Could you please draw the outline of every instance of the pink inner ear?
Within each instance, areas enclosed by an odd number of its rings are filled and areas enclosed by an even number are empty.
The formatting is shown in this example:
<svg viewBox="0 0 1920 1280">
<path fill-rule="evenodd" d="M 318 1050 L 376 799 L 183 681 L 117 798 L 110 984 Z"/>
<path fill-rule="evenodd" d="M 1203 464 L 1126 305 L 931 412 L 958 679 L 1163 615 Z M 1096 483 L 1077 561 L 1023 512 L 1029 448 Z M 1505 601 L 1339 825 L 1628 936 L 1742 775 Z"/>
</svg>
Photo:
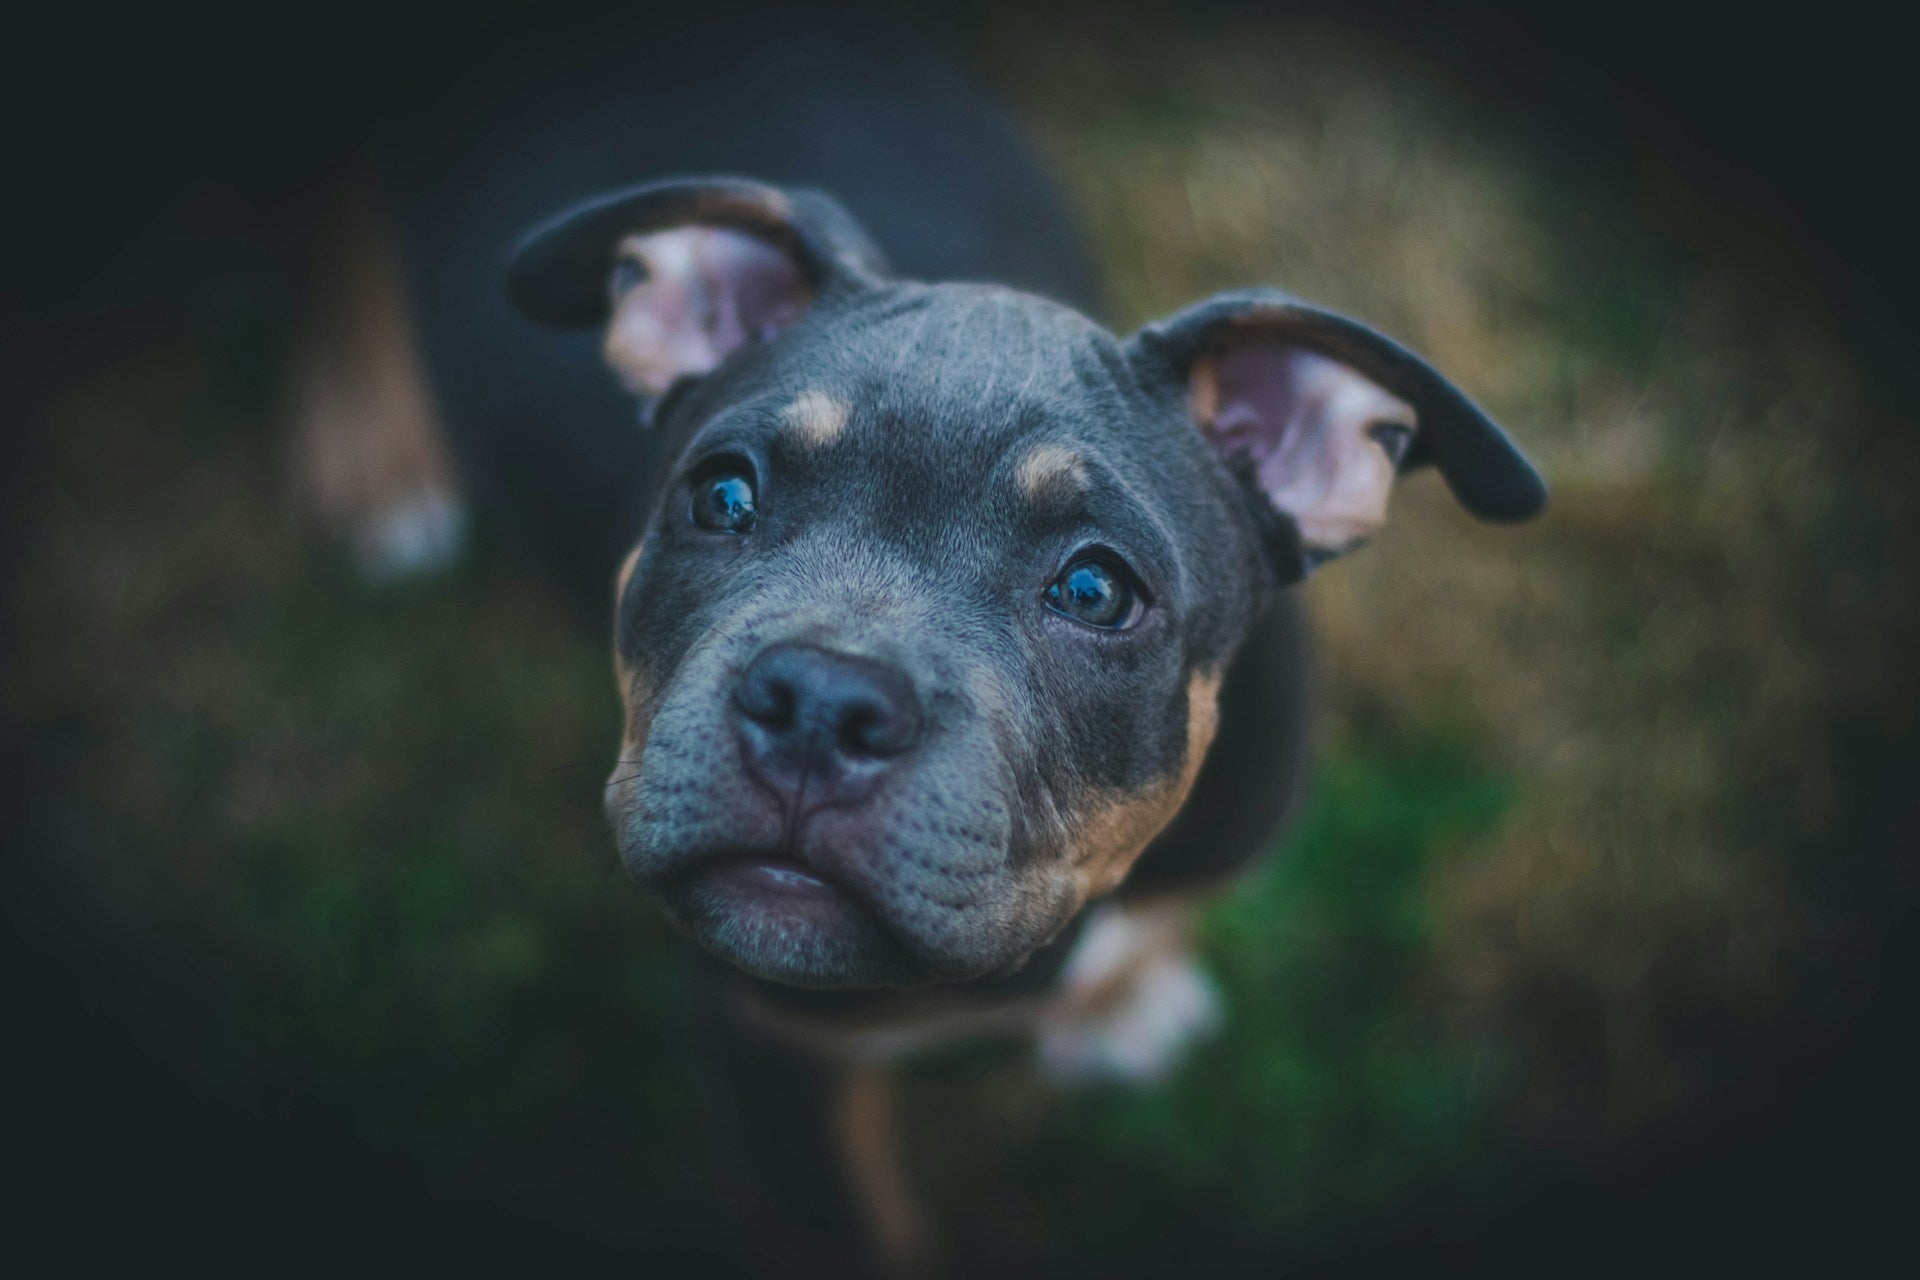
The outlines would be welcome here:
<svg viewBox="0 0 1920 1280">
<path fill-rule="evenodd" d="M 1413 428 L 1417 420 L 1412 408 L 1340 361 L 1304 348 L 1270 340 L 1243 340 L 1196 361 L 1190 376 L 1191 407 L 1197 424 L 1223 453 L 1250 458 L 1257 483 L 1275 509 L 1293 517 L 1307 546 L 1334 553 L 1371 535 L 1384 521 L 1397 461 L 1373 430 L 1383 423 Z"/>
<path fill-rule="evenodd" d="M 782 250 L 748 233 L 726 228 L 691 226 L 625 238 L 618 251 L 620 258 L 639 262 L 645 276 L 615 300 L 603 343 L 603 356 L 632 391 L 659 394 L 680 376 L 706 374 L 740 346 L 770 338 L 799 319 L 812 300 L 812 289 L 795 263 Z"/>
</svg>

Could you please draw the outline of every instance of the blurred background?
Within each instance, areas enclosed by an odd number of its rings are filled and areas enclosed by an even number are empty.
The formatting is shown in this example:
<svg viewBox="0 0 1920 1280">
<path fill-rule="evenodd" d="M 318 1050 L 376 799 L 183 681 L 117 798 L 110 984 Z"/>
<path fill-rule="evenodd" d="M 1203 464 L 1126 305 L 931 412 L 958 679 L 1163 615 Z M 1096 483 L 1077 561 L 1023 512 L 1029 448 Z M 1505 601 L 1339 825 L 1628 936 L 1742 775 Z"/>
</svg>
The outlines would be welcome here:
<svg viewBox="0 0 1920 1280">
<path fill-rule="evenodd" d="M 927 1061 L 908 1086 L 912 1167 L 972 1266 L 1116 1275 L 1193 1268 L 1570 1270 L 1642 1260 L 1841 1259 L 1892 1235 L 1914 1113 L 1899 1029 L 1912 993 L 1915 433 L 1906 213 L 1880 183 L 1905 132 L 1896 46 L 1845 16 L 1726 29 L 1653 4 L 1553 16 L 1487 3 L 1446 14 L 1390 4 L 1040 7 L 983 0 L 908 14 L 1016 113 L 1090 233 L 1123 330 L 1219 288 L 1267 282 L 1365 318 L 1422 351 L 1512 428 L 1554 486 L 1547 518 L 1518 530 L 1474 526 L 1429 476 L 1404 486 L 1385 534 L 1305 587 L 1326 664 L 1322 765 L 1307 813 L 1274 859 L 1206 916 L 1203 945 L 1232 1022 L 1161 1090 L 1050 1095 L 1008 1045 Z M 8 1145 L 30 1191 L 8 1204 L 10 1235 L 59 1243 L 75 1260 L 192 1252 L 236 1263 L 380 1257 L 727 1266 L 731 1220 L 707 1164 L 684 952 L 621 877 L 597 805 L 619 723 L 603 634 L 575 624 L 527 562 L 485 536 L 451 576 L 370 590 L 302 510 L 279 412 L 294 321 L 284 213 L 437 69 L 583 6 L 348 4 L 320 10 L 184 9 L 28 19 L 6 56 L 13 176 L 4 321 L 7 770 Z"/>
</svg>

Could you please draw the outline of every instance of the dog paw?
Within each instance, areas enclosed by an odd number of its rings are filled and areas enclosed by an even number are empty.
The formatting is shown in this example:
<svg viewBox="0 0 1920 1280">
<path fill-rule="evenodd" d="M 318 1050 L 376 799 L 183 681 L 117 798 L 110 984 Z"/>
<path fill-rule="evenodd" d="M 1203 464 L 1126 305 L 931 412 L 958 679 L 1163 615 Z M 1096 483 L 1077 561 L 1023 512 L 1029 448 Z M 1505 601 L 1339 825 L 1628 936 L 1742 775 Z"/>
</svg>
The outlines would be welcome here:
<svg viewBox="0 0 1920 1280">
<path fill-rule="evenodd" d="M 1128 992 L 1100 1013 L 1088 1016 L 1063 1015 L 1044 1023 L 1037 1036 L 1036 1050 L 1041 1071 L 1058 1084 L 1079 1085 L 1105 1081 L 1139 1085 L 1166 1080 L 1192 1047 L 1219 1030 L 1225 1021 L 1222 1001 L 1214 982 L 1191 956 L 1177 953 L 1152 960 L 1137 973 Z"/>
</svg>

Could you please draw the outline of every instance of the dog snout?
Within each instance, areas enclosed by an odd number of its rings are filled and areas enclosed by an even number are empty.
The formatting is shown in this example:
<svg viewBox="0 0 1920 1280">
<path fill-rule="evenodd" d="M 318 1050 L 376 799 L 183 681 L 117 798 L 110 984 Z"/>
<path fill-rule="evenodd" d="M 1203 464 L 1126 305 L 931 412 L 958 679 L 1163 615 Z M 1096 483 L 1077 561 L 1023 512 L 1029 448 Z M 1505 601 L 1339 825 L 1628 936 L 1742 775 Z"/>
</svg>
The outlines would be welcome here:
<svg viewBox="0 0 1920 1280">
<path fill-rule="evenodd" d="M 863 799 L 882 775 L 920 743 L 924 724 L 914 684 L 902 669 L 883 661 L 806 644 L 780 643 L 763 650 L 748 666 L 735 689 L 735 701 L 744 756 L 751 770 L 783 799 L 845 804 Z"/>
</svg>

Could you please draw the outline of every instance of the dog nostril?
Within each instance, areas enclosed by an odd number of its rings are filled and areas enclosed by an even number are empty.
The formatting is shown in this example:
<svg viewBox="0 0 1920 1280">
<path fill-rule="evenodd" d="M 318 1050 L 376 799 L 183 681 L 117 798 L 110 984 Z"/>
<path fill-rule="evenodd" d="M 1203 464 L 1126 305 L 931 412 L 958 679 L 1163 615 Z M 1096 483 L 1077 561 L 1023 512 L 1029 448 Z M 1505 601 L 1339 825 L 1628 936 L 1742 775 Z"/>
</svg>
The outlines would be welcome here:
<svg viewBox="0 0 1920 1280">
<path fill-rule="evenodd" d="M 743 712 L 751 719 L 772 729 L 782 729 L 792 726 L 797 699 L 792 685 L 782 680 L 766 678 L 745 680 L 737 689 L 737 700 Z"/>
<path fill-rule="evenodd" d="M 870 755 L 887 754 L 880 739 L 883 717 L 873 709 L 864 707 L 851 710 L 843 721 L 839 735 L 841 750 L 856 755 Z"/>
<path fill-rule="evenodd" d="M 891 705 L 868 704 L 850 709 L 843 720 L 839 737 L 842 750 L 854 755 L 885 757 L 900 754 L 912 746 L 918 735 L 918 714 L 910 705 Z"/>
</svg>

